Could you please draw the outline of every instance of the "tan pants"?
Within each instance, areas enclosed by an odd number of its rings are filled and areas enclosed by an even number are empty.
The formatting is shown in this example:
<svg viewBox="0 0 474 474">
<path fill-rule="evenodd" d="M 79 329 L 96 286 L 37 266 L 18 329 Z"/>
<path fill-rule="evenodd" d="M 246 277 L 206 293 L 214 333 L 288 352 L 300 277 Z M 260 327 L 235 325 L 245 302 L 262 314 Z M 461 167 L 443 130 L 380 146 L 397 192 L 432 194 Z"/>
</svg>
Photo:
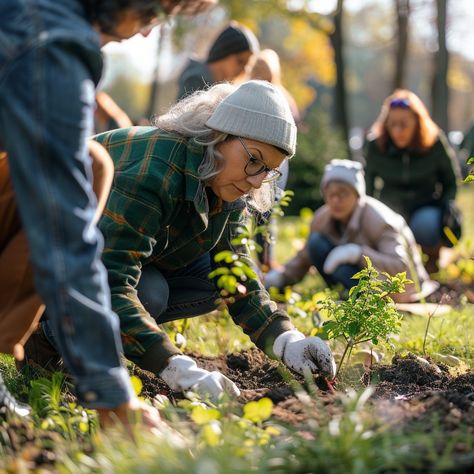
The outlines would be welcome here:
<svg viewBox="0 0 474 474">
<path fill-rule="evenodd" d="M 6 154 L 0 150 L 0 352 L 14 355 L 16 359 L 22 360 L 24 356 L 23 346 L 31 333 L 35 328 L 45 308 L 39 296 L 36 292 L 33 281 L 33 271 L 30 259 L 26 235 L 22 228 L 16 205 L 15 195 L 11 182 L 8 161 Z M 96 219 L 102 214 L 111 185 L 113 177 L 113 164 L 108 154 L 95 141 L 90 147 L 91 156 L 93 160 L 94 190 L 98 197 L 98 209 Z"/>
<path fill-rule="evenodd" d="M 0 158 L 0 301 L 0 352 L 11 354 L 21 361 L 23 357 L 23 345 L 34 328 L 44 310 L 44 306 L 35 290 L 33 282 L 33 273 L 29 253 L 26 235 L 22 229 L 16 205 L 14 192 L 10 180 L 8 161 L 4 153 Z"/>
</svg>

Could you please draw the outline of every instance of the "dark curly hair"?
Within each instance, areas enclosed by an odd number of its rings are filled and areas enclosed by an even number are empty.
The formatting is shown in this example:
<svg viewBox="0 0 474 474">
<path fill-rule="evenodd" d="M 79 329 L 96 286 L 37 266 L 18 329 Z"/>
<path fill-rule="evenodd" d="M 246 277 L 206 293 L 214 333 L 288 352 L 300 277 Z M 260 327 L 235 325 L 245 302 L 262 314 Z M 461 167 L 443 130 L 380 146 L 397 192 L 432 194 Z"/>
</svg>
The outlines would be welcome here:
<svg viewBox="0 0 474 474">
<path fill-rule="evenodd" d="M 119 16 L 123 10 L 132 10 L 137 13 L 144 23 L 148 23 L 156 14 L 157 8 L 160 7 L 160 0 L 81 0 L 85 7 L 87 16 L 89 21 L 98 25 L 101 31 L 107 34 L 112 34 L 119 20 Z"/>
<path fill-rule="evenodd" d="M 109 34 L 113 33 L 119 19 L 120 13 L 125 10 L 131 10 L 137 13 L 144 25 L 148 23 L 156 16 L 158 11 L 161 10 L 168 14 L 175 14 L 179 13 L 188 14 L 196 14 L 214 4 L 217 0 L 81 0 L 86 10 L 87 17 L 91 23 L 96 23 L 103 33 Z"/>
</svg>

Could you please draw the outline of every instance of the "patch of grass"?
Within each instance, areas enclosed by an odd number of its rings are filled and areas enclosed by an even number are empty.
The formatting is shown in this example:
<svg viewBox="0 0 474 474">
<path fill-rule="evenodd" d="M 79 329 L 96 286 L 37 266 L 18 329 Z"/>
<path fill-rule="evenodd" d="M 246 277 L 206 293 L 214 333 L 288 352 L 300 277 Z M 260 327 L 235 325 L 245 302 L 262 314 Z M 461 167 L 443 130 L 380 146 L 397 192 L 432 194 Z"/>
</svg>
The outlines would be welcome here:
<svg viewBox="0 0 474 474">
<path fill-rule="evenodd" d="M 446 355 L 452 355 L 461 358 L 472 370 L 474 367 L 474 347 L 472 344 L 472 334 L 474 334 L 474 305 L 467 305 L 461 309 L 454 309 L 445 315 L 439 316 L 433 316 L 430 323 L 426 344 L 427 354 L 439 353 Z M 426 316 L 406 315 L 403 320 L 402 326 L 399 338 L 394 344 L 395 350 L 399 351 L 408 350 L 422 355 L 422 350 L 424 334 L 428 318 Z"/>
<path fill-rule="evenodd" d="M 184 348 L 188 351 L 197 352 L 205 356 L 215 356 L 226 353 L 239 352 L 253 347 L 251 340 L 232 320 L 229 314 L 223 311 L 215 311 L 207 315 L 188 319 L 184 331 L 180 321 L 163 324 L 163 328 L 168 334 L 172 340 L 176 340 L 176 335 L 179 333 L 184 335 L 186 340 Z"/>
<path fill-rule="evenodd" d="M 301 397 L 308 419 L 299 427 L 284 426 L 273 417 L 268 418 L 268 401 L 245 407 L 229 401 L 207 409 L 188 401 L 180 402 L 178 406 L 167 404 L 160 407 L 163 419 L 167 421 L 158 437 L 138 430 L 133 441 L 118 429 L 103 433 L 97 428 L 95 413 L 70 403 L 68 388 L 58 377 L 31 381 L 45 374 L 18 375 L 11 357 L 0 356 L 0 369 L 10 390 L 24 402 L 29 399 L 35 410 L 32 419 L 22 425 L 12 420 L 0 422 L 0 472 L 27 472 L 44 452 L 53 453 L 49 466 L 58 472 L 137 473 L 289 473 L 391 473 L 470 472 L 474 448 L 473 428 L 461 419 L 458 428 L 447 433 L 437 413 L 418 419 L 397 418 L 397 402 L 391 402 L 389 412 L 376 401 L 367 401 L 372 389 L 365 390 L 360 379 L 364 367 L 351 361 L 339 388 L 340 394 L 330 405 L 315 393 Z M 205 316 L 166 324 L 164 328 L 175 341 L 178 333 L 184 335 L 186 350 L 209 356 L 252 348 L 250 340 L 225 312 L 217 311 Z M 474 348 L 471 340 L 474 333 L 474 306 L 466 304 L 444 315 L 432 317 L 426 341 L 426 354 L 452 355 L 461 359 L 463 365 L 452 370 L 474 369 Z M 294 324 L 306 334 L 318 334 L 317 301 L 323 299 L 325 288 L 322 278 L 311 272 L 298 284 L 279 297 L 281 302 L 286 302 Z M 428 317 L 405 315 L 402 321 L 400 335 L 382 347 L 387 365 L 396 352 L 423 353 L 423 341 Z M 306 209 L 300 218 L 284 217 L 278 223 L 277 258 L 282 263 L 304 245 L 312 212 Z M 471 189 L 462 188 L 458 200 L 465 213 L 465 228 L 461 244 L 467 246 L 474 231 L 474 213 Z M 340 352 L 339 342 L 331 341 L 332 348 Z"/>
</svg>

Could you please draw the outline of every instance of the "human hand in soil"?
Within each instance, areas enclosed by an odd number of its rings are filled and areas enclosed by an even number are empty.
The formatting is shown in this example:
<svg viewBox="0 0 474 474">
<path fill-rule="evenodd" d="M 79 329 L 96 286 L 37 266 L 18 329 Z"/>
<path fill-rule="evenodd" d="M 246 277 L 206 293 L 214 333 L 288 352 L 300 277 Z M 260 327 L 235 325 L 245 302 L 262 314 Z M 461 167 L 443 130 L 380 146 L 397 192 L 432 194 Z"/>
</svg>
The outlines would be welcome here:
<svg viewBox="0 0 474 474">
<path fill-rule="evenodd" d="M 162 424 L 159 413 L 155 408 L 136 398 L 132 398 L 131 400 L 113 409 L 97 409 L 101 426 L 106 429 L 120 423 L 132 435 L 132 427 L 140 424 L 146 429 L 157 434 Z"/>
<path fill-rule="evenodd" d="M 189 357 L 184 355 L 175 355 L 170 358 L 166 367 L 159 375 L 167 384 L 172 390 L 186 392 L 191 391 L 197 394 L 203 399 L 209 398 L 212 401 L 216 401 L 225 393 L 232 397 L 239 397 L 240 391 L 236 385 L 229 379 L 218 371 L 208 371 L 204 369 L 198 368 L 195 361 Z"/>
<path fill-rule="evenodd" d="M 322 340 L 318 336 L 306 337 L 300 332 L 296 330 L 289 330 L 279 335 L 275 340 L 273 346 L 273 351 L 276 356 L 281 359 L 287 367 L 296 372 L 303 375 L 308 372 L 312 374 L 320 374 L 331 379 L 334 378 L 336 371 L 336 365 L 329 346 Z"/>
</svg>

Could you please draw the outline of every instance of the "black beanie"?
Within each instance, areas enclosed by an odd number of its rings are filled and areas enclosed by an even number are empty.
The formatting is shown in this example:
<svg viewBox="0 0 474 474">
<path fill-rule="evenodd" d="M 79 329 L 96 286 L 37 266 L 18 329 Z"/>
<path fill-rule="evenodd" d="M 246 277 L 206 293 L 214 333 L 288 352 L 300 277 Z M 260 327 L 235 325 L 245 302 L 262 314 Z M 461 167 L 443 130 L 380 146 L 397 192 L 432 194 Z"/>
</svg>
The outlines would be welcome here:
<svg viewBox="0 0 474 474">
<path fill-rule="evenodd" d="M 226 57 L 232 54 L 249 51 L 254 54 L 259 52 L 259 43 L 255 35 L 247 28 L 236 23 L 233 23 L 223 30 L 217 38 L 210 49 L 207 60 L 208 63 L 216 61 Z"/>
</svg>

